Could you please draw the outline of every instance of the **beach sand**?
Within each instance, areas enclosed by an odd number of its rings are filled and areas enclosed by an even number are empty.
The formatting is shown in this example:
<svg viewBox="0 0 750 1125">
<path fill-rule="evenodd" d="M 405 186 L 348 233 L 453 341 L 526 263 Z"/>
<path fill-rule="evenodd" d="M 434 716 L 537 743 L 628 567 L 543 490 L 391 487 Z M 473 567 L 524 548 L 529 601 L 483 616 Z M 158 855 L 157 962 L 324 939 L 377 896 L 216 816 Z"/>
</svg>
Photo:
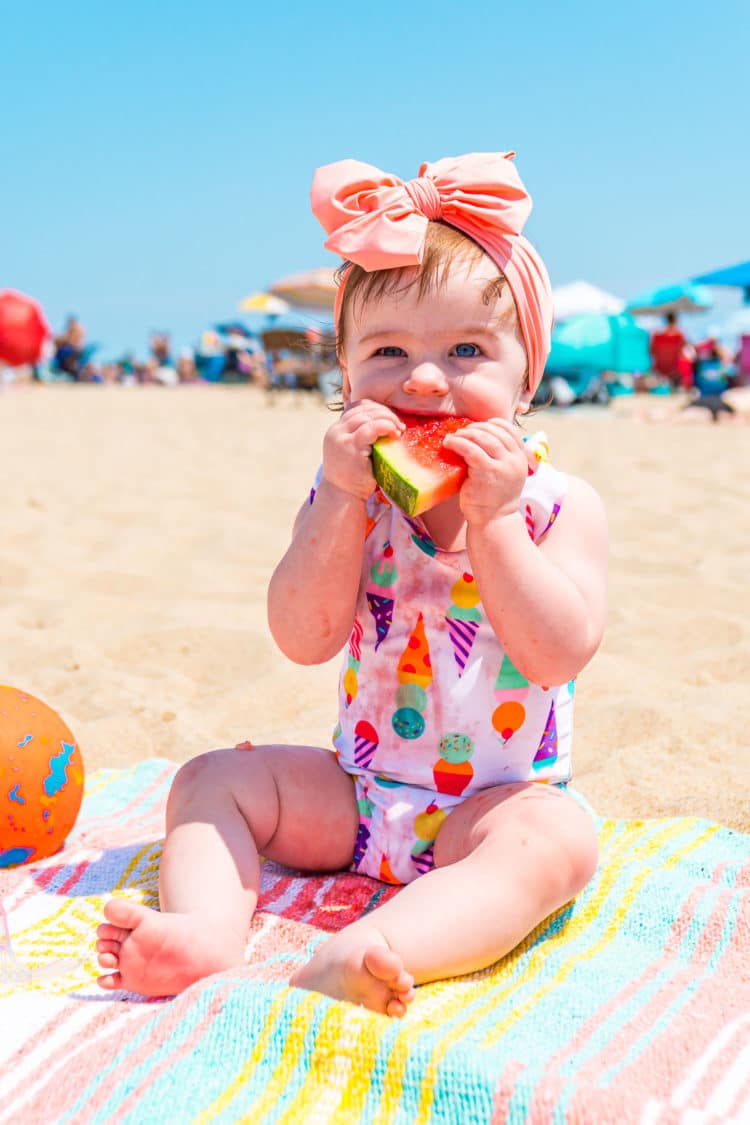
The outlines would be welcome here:
<svg viewBox="0 0 750 1125">
<path fill-rule="evenodd" d="M 273 407 L 253 388 L 196 386 L 182 389 L 14 386 L 0 392 L 0 453 L 6 482 L 0 546 L 0 626 L 3 642 L 0 679 L 37 695 L 64 715 L 80 743 L 88 770 L 122 766 L 156 755 L 179 761 L 245 739 L 329 745 L 335 719 L 337 661 L 315 668 L 294 667 L 276 650 L 266 626 L 265 591 L 272 569 L 288 543 L 293 517 L 308 491 L 320 458 L 321 437 L 333 417 L 319 402 L 304 396 L 280 396 Z M 608 633 L 599 653 L 579 677 L 574 755 L 575 783 L 603 816 L 642 818 L 693 814 L 750 832 L 749 718 L 750 616 L 748 612 L 750 464 L 746 426 L 649 424 L 603 408 L 538 413 L 527 428 L 547 430 L 555 463 L 593 483 L 606 500 L 611 528 L 611 594 Z"/>
</svg>

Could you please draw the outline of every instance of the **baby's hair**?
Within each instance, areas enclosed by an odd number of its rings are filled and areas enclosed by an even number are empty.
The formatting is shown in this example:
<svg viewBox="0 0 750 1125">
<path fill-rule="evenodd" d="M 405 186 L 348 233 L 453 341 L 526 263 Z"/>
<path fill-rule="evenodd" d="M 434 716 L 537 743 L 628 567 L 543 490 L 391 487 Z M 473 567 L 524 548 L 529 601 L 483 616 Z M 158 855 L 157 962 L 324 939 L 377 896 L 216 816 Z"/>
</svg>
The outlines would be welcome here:
<svg viewBox="0 0 750 1125">
<path fill-rule="evenodd" d="M 428 221 L 422 260 L 414 275 L 414 266 L 367 271 L 358 265 L 344 262 L 339 271 L 339 285 L 345 283 L 338 323 L 335 327 L 337 352 L 341 354 L 345 343 L 344 332 L 347 311 L 357 305 L 379 300 L 386 294 L 408 289 L 417 285 L 419 299 L 445 284 L 453 265 L 460 260 L 475 265 L 485 254 L 478 244 L 452 226 L 440 221 Z M 505 283 L 505 276 L 500 272 L 484 289 L 483 298 L 485 304 L 498 297 Z"/>
</svg>

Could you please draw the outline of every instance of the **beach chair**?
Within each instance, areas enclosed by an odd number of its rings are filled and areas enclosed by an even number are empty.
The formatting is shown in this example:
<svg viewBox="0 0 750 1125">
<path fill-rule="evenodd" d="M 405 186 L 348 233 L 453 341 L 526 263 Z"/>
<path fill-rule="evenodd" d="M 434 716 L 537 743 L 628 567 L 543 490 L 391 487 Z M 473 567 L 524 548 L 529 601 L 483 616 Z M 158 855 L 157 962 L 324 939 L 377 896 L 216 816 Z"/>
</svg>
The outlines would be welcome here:
<svg viewBox="0 0 750 1125">
<path fill-rule="evenodd" d="M 685 353 L 685 339 L 680 332 L 655 332 L 650 339 L 650 350 L 652 369 L 655 373 L 668 378 L 673 385 L 679 385 L 688 390 L 693 384 L 693 368 L 690 360 Z"/>
</svg>

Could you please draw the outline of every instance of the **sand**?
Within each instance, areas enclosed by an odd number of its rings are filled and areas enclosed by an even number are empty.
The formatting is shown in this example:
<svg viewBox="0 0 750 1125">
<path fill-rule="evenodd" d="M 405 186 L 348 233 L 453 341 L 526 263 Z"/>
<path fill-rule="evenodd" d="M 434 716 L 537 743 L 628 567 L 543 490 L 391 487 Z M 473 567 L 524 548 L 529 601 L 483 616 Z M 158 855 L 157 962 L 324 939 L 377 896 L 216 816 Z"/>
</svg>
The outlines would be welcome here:
<svg viewBox="0 0 750 1125">
<path fill-rule="evenodd" d="M 15 386 L 0 391 L 0 450 L 5 482 L 0 558 L 0 628 L 4 644 L 0 680 L 33 692 L 62 713 L 78 737 L 88 769 L 123 766 L 155 755 L 181 762 L 208 749 L 245 739 L 329 745 L 335 714 L 337 661 L 315 668 L 294 667 L 276 650 L 266 627 L 265 590 L 273 567 L 288 543 L 292 520 L 312 481 L 331 412 L 309 397 L 288 395 L 269 407 L 259 391 L 243 387 L 131 388 Z M 547 410 L 531 424 L 548 432 L 556 464 L 593 482 L 607 502 L 611 527 L 611 610 L 605 644 L 579 679 L 574 763 L 576 784 L 602 815 L 643 818 L 693 814 L 750 832 L 750 728 L 748 575 L 750 571 L 750 436 L 745 425 L 652 425 L 610 408 L 576 409 L 564 415 Z"/>
</svg>

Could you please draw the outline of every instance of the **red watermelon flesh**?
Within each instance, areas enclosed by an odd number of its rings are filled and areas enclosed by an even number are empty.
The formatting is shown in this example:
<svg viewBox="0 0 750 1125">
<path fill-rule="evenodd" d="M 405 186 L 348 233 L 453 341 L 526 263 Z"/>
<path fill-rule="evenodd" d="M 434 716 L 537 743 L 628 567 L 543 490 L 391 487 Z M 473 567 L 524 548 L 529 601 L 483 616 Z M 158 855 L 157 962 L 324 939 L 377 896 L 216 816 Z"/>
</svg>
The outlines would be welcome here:
<svg viewBox="0 0 750 1125">
<path fill-rule="evenodd" d="M 467 467 L 462 458 L 443 447 L 443 438 L 470 424 L 471 419 L 446 415 L 430 416 L 399 413 L 407 428 L 399 438 L 387 437 L 378 439 L 373 446 L 372 455 L 374 476 L 382 491 L 409 516 L 415 516 L 434 507 L 459 491 L 467 474 Z"/>
</svg>

